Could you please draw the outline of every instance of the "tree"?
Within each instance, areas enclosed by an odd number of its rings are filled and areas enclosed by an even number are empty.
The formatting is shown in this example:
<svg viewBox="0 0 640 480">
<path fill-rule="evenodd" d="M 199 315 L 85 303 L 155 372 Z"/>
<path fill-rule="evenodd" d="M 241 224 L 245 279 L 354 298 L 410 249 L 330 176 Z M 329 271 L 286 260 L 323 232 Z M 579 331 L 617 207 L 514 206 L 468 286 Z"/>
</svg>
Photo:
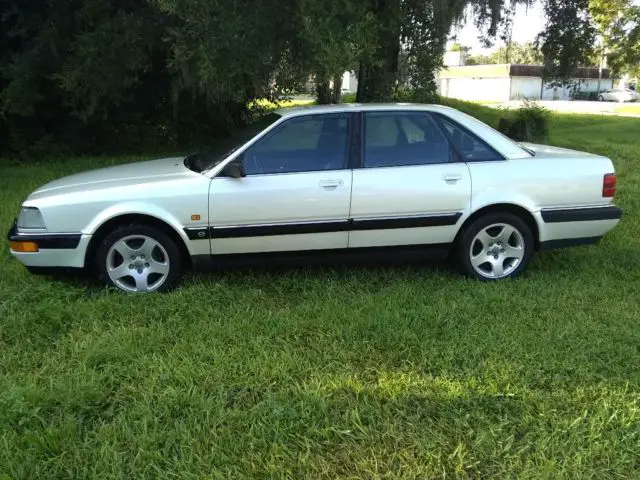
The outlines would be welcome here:
<svg viewBox="0 0 640 480">
<path fill-rule="evenodd" d="M 480 65 L 493 64 L 498 63 L 493 55 L 484 55 L 478 54 L 480 55 L 472 55 L 466 58 L 466 65 Z"/>
<path fill-rule="evenodd" d="M 547 28 L 538 35 L 536 42 L 542 53 L 544 61 L 544 77 L 549 85 L 565 86 L 572 85 L 575 69 L 579 66 L 588 64 L 595 40 L 596 31 L 589 14 L 589 0 L 545 0 L 544 9 L 547 20 Z"/>
<path fill-rule="evenodd" d="M 599 64 L 606 57 L 608 64 L 615 73 L 629 73 L 637 75 L 640 61 L 640 6 L 635 5 L 629 0 L 589 0 L 589 11 L 598 32 L 599 42 L 597 53 Z"/>
<path fill-rule="evenodd" d="M 115 148 L 166 148 L 213 141 L 255 117 L 259 98 L 277 99 L 312 74 L 318 79 L 320 101 L 338 102 L 341 74 L 346 70 L 357 71 L 359 79 L 358 101 L 391 101 L 399 86 L 410 85 L 414 100 L 430 100 L 435 91 L 434 72 L 440 68 L 451 26 L 467 15 L 481 28 L 487 45 L 497 37 L 511 45 L 503 60 L 528 62 L 534 54 L 529 46 L 521 53 L 510 41 L 510 19 L 515 5 L 532 0 L 285 0 L 197 0 L 64 0 L 0 0 L 0 147 L 14 151 L 41 146 L 42 151 L 50 151 L 49 144 L 64 145 L 68 150 L 103 152 Z M 558 79 L 586 60 L 595 29 L 588 13 L 589 0 L 544 0 L 549 23 L 539 42 L 549 74 Z M 638 11 L 631 9 L 628 23 L 607 11 L 601 16 L 616 20 L 610 28 L 610 63 L 621 69 L 638 59 Z"/>
<path fill-rule="evenodd" d="M 478 55 L 467 57 L 467 65 L 490 64 L 497 64 L 506 63 L 532 65 L 538 65 L 543 63 L 543 57 L 541 52 L 533 42 L 528 42 L 524 43 L 513 43 L 508 47 L 502 47 L 489 55 Z"/>
<path fill-rule="evenodd" d="M 499 59 L 498 63 L 506 63 L 530 65 L 543 64 L 543 56 L 541 52 L 534 42 L 527 42 L 525 43 L 512 43 L 508 49 L 508 59 L 507 56 L 507 48 L 505 47 L 498 50 L 498 52 L 494 53 Z"/>
<path fill-rule="evenodd" d="M 626 23 L 620 23 L 613 30 L 611 35 L 610 48 L 607 59 L 610 67 L 616 73 L 625 73 L 636 79 L 640 78 L 640 6 L 633 6 L 627 10 Z"/>
<path fill-rule="evenodd" d="M 360 59 L 358 101 L 383 101 L 392 99 L 398 65 L 398 57 L 401 45 L 406 46 L 408 64 L 411 70 L 412 85 L 418 88 L 420 95 L 433 95 L 435 88 L 433 79 L 435 71 L 441 66 L 447 38 L 452 25 L 463 18 L 466 12 L 475 19 L 476 24 L 483 29 L 485 41 L 489 43 L 497 35 L 499 26 L 506 20 L 513 11 L 513 6 L 519 3 L 529 4 L 532 0 L 446 0 L 442 1 L 408 0 L 366 0 L 367 10 L 375 19 L 376 31 L 376 46 L 373 50 L 373 55 L 367 58 Z"/>
<path fill-rule="evenodd" d="M 0 0 L 0 116 L 8 141 L 3 143 L 20 150 L 54 138 L 68 145 L 79 145 L 89 150 L 93 144 L 109 143 L 104 141 L 107 135 L 122 137 L 125 124 L 143 124 L 164 108 L 162 95 L 152 95 L 167 90 L 166 76 L 162 73 L 166 59 L 166 52 L 162 40 L 162 16 L 154 6 L 145 2 L 134 2 L 93 0 L 60 2 L 36 0 L 27 0 L 18 4 L 9 0 Z"/>
<path fill-rule="evenodd" d="M 297 41 L 293 44 L 297 46 L 295 54 L 296 63 L 306 73 L 312 74 L 315 78 L 318 102 L 322 104 L 327 103 L 338 103 L 341 99 L 342 76 L 344 72 L 352 69 L 358 57 L 366 55 L 368 46 L 373 44 L 371 17 L 366 15 L 361 3 L 353 0 L 327 0 L 320 2 L 316 0 L 297 0 L 297 21 L 300 28 Z"/>
</svg>

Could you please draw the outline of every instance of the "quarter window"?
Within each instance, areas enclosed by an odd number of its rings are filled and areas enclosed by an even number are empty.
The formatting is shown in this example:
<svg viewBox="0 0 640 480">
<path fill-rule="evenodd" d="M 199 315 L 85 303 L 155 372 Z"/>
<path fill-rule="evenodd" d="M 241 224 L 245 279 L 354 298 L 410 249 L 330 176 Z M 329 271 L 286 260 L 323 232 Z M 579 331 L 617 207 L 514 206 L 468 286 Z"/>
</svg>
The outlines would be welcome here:
<svg viewBox="0 0 640 480">
<path fill-rule="evenodd" d="M 348 114 L 323 114 L 294 118 L 289 120 L 248 149 L 243 156 L 244 167 L 248 175 L 305 172 L 342 169 L 346 168 L 348 129 Z"/>
<path fill-rule="evenodd" d="M 416 112 L 375 112 L 365 114 L 365 139 L 364 168 L 370 168 L 438 164 L 450 162 L 450 145 L 445 135 L 428 114 Z"/>
<path fill-rule="evenodd" d="M 501 156 L 484 142 L 454 122 L 440 115 L 438 117 L 454 149 L 464 162 L 474 162 L 504 160 Z"/>
</svg>

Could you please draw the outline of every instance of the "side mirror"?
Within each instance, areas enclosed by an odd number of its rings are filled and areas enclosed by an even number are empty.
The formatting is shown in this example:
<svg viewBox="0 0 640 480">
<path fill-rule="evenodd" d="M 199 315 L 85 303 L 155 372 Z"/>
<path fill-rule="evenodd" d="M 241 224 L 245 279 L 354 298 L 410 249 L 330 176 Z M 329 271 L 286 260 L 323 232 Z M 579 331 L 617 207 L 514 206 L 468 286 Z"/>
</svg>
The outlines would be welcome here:
<svg viewBox="0 0 640 480">
<path fill-rule="evenodd" d="M 229 163 L 223 167 L 221 174 L 222 176 L 234 178 L 236 179 L 246 177 L 246 173 L 243 165 L 241 161 L 234 161 Z"/>
</svg>

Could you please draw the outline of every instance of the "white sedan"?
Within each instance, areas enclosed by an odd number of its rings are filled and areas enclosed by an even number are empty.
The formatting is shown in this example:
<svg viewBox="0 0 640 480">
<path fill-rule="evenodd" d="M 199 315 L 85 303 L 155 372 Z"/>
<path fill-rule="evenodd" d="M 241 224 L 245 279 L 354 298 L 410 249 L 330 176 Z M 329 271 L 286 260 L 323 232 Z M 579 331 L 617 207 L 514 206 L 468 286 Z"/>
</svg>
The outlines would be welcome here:
<svg viewBox="0 0 640 480">
<path fill-rule="evenodd" d="M 104 283 L 128 292 L 165 291 L 176 285 L 184 268 L 213 266 L 225 259 L 298 254 L 377 254 L 384 250 L 455 258 L 464 273 L 481 280 L 496 280 L 519 275 L 526 267 L 535 252 L 558 247 L 593 244 L 618 224 L 622 211 L 613 204 L 617 178 L 610 158 L 548 146 L 516 143 L 480 121 L 451 108 L 432 105 L 371 105 L 291 108 L 274 112 L 223 144 L 216 152 L 130 164 L 80 173 L 45 184 L 27 198 L 9 236 L 11 253 L 32 272 L 48 272 L 52 266 L 94 270 Z"/>
<path fill-rule="evenodd" d="M 604 91 L 599 94 L 598 99 L 600 101 L 630 102 L 634 102 L 640 100 L 640 95 L 634 91 L 630 89 L 618 88 Z"/>
</svg>

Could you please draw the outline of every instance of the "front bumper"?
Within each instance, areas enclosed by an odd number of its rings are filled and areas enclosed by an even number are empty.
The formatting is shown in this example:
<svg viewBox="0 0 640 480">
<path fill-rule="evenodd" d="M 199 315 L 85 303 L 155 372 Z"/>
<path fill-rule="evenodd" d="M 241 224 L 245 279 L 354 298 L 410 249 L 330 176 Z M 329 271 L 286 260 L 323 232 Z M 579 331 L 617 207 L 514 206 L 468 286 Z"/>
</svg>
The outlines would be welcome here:
<svg viewBox="0 0 640 480">
<path fill-rule="evenodd" d="M 10 248 L 11 254 L 27 267 L 64 267 L 83 268 L 85 264 L 85 257 L 88 246 L 92 236 L 79 233 L 63 233 L 59 234 L 47 233 L 43 234 L 19 233 L 15 220 L 7 235 L 9 242 L 32 242 L 38 245 L 38 252 L 20 252 Z"/>
</svg>

